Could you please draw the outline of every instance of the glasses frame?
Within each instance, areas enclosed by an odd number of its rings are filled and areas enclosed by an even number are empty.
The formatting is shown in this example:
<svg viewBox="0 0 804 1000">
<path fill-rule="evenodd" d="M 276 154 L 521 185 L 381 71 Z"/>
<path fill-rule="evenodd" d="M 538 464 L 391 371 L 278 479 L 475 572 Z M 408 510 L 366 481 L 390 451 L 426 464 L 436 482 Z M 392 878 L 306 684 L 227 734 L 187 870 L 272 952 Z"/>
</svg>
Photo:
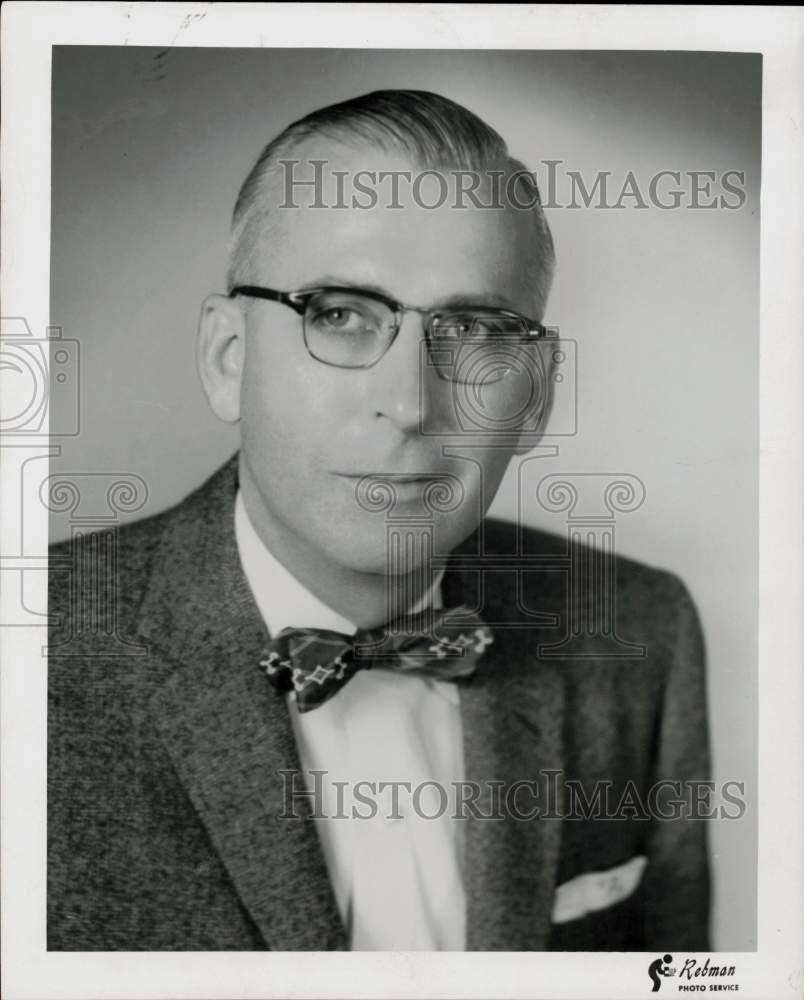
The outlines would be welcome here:
<svg viewBox="0 0 804 1000">
<path fill-rule="evenodd" d="M 304 345 L 309 355 L 320 363 L 333 367 L 351 370 L 364 370 L 374 367 L 387 353 L 397 338 L 404 315 L 409 312 L 415 312 L 424 317 L 424 328 L 428 349 L 432 352 L 434 342 L 432 334 L 433 327 L 442 316 L 455 312 L 468 311 L 476 312 L 480 315 L 501 316 L 519 320 L 523 325 L 522 343 L 544 339 L 549 331 L 544 325 L 513 310 L 498 308 L 466 306 L 452 309 L 442 308 L 429 309 L 400 302 L 379 292 L 352 286 L 320 286 L 287 292 L 256 285 L 238 285 L 229 292 L 229 297 L 245 296 L 279 303 L 289 307 L 302 317 Z M 391 310 L 395 318 L 394 331 L 383 352 L 373 361 L 358 365 L 343 365 L 322 359 L 313 352 L 308 341 L 306 324 L 304 319 L 308 301 L 315 295 L 327 292 L 357 294 L 383 304 Z M 436 366 L 437 373 L 444 381 L 454 381 L 445 374 Z M 508 341 L 518 338 L 507 336 L 503 339 Z"/>
</svg>

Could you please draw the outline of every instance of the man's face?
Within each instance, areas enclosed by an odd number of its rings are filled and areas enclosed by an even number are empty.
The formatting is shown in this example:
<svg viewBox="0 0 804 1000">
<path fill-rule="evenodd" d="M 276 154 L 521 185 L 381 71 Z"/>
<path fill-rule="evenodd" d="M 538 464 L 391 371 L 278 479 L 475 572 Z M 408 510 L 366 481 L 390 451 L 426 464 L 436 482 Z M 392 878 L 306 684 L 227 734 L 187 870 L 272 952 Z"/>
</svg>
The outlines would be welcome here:
<svg viewBox="0 0 804 1000">
<path fill-rule="evenodd" d="M 348 369 L 329 366 L 311 357 L 304 345 L 302 317 L 284 304 L 249 299 L 240 404 L 244 493 L 262 538 L 280 552 L 296 545 L 314 557 L 357 571 L 378 573 L 410 571 L 421 558 L 417 553 L 389 565 L 386 540 L 387 518 L 409 523 L 414 537 L 421 538 L 423 522 L 435 526 L 435 554 L 447 554 L 472 532 L 487 511 L 513 452 L 513 445 L 461 425 L 457 400 L 471 403 L 493 429 L 526 408 L 533 381 L 515 373 L 472 396 L 472 388 L 443 380 L 426 360 L 422 315 L 408 311 L 389 350 L 372 368 Z M 379 290 L 398 301 L 430 309 L 445 304 L 495 304 L 533 317 L 537 305 L 529 278 L 532 220 L 523 212 L 447 207 L 432 211 L 414 205 L 408 185 L 402 185 L 399 200 L 404 208 L 388 209 L 382 193 L 377 209 L 276 209 L 271 247 L 259 265 L 260 283 L 285 292 L 326 285 L 347 285 Z M 327 158 L 331 170 L 417 170 L 405 159 L 314 141 L 306 144 L 296 176 L 313 176 L 304 158 Z M 360 479 L 366 476 L 387 477 L 394 487 L 391 510 L 365 493 L 357 496 Z M 455 491 L 445 510 L 427 508 L 428 485 L 441 478 Z"/>
</svg>

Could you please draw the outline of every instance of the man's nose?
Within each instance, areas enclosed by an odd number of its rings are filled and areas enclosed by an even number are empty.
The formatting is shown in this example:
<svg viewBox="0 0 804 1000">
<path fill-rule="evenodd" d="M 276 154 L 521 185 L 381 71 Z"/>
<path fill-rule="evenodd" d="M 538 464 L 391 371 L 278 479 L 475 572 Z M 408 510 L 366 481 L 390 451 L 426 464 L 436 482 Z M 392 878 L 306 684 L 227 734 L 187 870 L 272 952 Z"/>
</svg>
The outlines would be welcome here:
<svg viewBox="0 0 804 1000">
<path fill-rule="evenodd" d="M 427 352 L 424 319 L 420 314 L 412 311 L 404 314 L 396 338 L 387 352 L 374 367 L 375 388 L 374 401 L 377 415 L 383 416 L 392 421 L 401 431 L 414 431 L 428 419 L 431 407 L 432 381 L 436 374 L 427 363 Z"/>
</svg>

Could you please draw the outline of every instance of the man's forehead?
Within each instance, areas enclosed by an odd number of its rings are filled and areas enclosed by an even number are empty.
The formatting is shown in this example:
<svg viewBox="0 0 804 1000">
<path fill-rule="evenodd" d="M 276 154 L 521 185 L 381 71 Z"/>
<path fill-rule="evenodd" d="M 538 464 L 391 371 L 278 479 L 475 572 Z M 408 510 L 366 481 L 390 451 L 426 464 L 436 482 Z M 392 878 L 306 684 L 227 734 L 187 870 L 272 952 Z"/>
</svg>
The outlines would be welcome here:
<svg viewBox="0 0 804 1000">
<path fill-rule="evenodd" d="M 442 300 L 445 296 L 473 291 L 487 298 L 496 294 L 524 311 L 531 308 L 526 284 L 533 260 L 533 221 L 527 212 L 493 206 L 478 208 L 467 198 L 458 199 L 460 180 L 457 169 L 442 168 L 435 172 L 416 163 L 411 155 L 374 146 L 351 146 L 323 137 L 308 140 L 280 162 L 265 223 L 267 239 L 261 242 L 259 272 L 282 287 L 295 287 L 335 274 L 352 283 L 362 282 L 423 303 Z M 444 189 L 448 195 L 438 202 Z"/>
</svg>

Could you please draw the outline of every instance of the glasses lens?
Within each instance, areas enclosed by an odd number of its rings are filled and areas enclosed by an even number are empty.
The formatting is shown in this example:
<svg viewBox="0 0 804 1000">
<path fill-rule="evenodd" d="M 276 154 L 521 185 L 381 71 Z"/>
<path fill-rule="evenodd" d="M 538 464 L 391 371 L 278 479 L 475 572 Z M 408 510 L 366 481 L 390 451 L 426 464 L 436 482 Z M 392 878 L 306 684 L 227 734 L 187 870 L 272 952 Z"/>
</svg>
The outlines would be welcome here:
<svg viewBox="0 0 804 1000">
<path fill-rule="evenodd" d="M 520 317 L 503 314 L 485 314 L 461 312 L 440 315 L 433 325 L 433 337 L 463 340 L 470 340 L 477 343 L 502 337 L 519 337 L 527 334 L 527 325 Z"/>
<path fill-rule="evenodd" d="M 318 292 L 308 300 L 304 318 L 305 335 L 308 348 L 316 359 L 336 366 L 357 368 L 370 365 L 381 357 L 393 335 L 395 317 L 390 308 L 380 301 L 352 292 L 339 290 Z"/>
<path fill-rule="evenodd" d="M 440 375 L 447 380 L 467 384 L 486 385 L 498 382 L 514 371 L 523 371 L 527 364 L 527 344 L 528 326 L 522 318 L 505 314 L 461 312 L 440 315 L 433 323 L 431 334 L 432 360 Z"/>
</svg>

